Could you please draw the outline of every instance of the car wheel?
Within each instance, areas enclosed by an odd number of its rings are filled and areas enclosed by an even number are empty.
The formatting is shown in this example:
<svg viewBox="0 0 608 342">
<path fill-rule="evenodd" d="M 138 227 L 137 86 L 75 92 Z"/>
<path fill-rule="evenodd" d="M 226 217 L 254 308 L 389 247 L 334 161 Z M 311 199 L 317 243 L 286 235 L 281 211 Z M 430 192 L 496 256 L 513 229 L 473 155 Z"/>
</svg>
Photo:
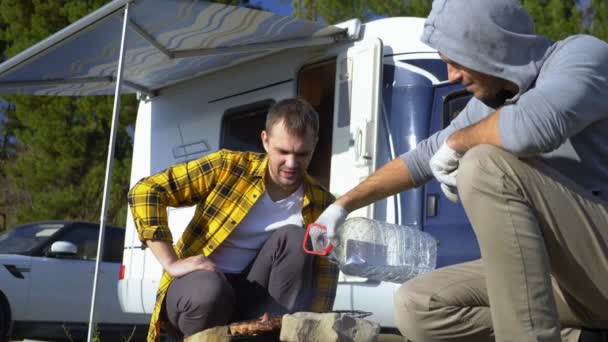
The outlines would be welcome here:
<svg viewBox="0 0 608 342">
<path fill-rule="evenodd" d="M 0 342 L 7 342 L 8 340 L 8 331 L 10 323 L 10 315 L 8 311 L 9 309 L 7 304 L 1 294 L 0 295 Z"/>
</svg>

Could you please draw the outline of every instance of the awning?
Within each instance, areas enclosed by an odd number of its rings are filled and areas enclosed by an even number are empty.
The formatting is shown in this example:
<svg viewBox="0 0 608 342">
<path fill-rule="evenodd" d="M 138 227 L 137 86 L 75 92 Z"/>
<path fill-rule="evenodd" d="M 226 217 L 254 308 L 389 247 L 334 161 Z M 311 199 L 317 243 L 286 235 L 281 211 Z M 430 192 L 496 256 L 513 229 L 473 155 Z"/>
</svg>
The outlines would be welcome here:
<svg viewBox="0 0 608 342">
<path fill-rule="evenodd" d="M 0 93 L 11 93 L 45 95 L 101 95 L 114 93 L 122 26 L 124 5 L 130 3 L 124 60 L 123 93 L 141 92 L 152 96 L 160 89 L 182 81 L 292 47 L 333 44 L 349 39 L 345 29 L 252 9 L 192 0 L 116 0 L 94 12 L 10 59 L 0 65 Z"/>
</svg>

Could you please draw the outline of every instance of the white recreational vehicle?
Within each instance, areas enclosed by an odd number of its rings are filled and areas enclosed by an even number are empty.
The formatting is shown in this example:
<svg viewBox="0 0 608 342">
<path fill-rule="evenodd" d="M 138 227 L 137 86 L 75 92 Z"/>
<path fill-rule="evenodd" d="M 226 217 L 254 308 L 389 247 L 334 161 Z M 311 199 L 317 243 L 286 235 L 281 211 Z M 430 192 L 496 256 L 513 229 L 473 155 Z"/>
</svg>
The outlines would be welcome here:
<svg viewBox="0 0 608 342">
<path fill-rule="evenodd" d="M 131 184 L 170 165 L 199 157 L 222 148 L 242 150 L 261 150 L 260 132 L 263 128 L 266 111 L 275 102 L 283 98 L 299 96 L 309 101 L 321 115 L 320 140 L 309 171 L 337 196 L 352 188 L 381 165 L 414 147 L 418 142 L 446 125 L 470 98 L 460 87 L 448 83 L 446 67 L 435 51 L 419 41 L 424 21 L 420 18 L 384 18 L 365 24 L 356 19 L 330 26 L 256 10 L 189 0 L 116 0 L 0 66 L 0 92 L 20 92 L 48 95 L 85 95 L 112 94 L 118 79 L 122 93 L 135 92 L 141 97 L 135 130 Z M 475 239 L 461 207 L 446 200 L 435 181 L 425 186 L 387 199 L 353 212 L 350 216 L 363 216 L 416 227 L 431 232 L 440 240 L 438 265 L 444 265 L 476 258 L 479 254 Z M 123 264 L 117 291 L 124 311 L 151 314 L 162 269 L 150 251 L 142 247 L 130 215 L 127 220 Z M 341 274 L 334 310 L 359 310 L 373 313 L 369 318 L 389 327 L 394 326 L 392 314 L 393 295 L 399 284 L 370 281 Z M 180 237 L 195 208 L 169 208 L 169 223 L 174 237 Z M 121 60 L 121 28 L 125 19 L 124 56 Z"/>
</svg>

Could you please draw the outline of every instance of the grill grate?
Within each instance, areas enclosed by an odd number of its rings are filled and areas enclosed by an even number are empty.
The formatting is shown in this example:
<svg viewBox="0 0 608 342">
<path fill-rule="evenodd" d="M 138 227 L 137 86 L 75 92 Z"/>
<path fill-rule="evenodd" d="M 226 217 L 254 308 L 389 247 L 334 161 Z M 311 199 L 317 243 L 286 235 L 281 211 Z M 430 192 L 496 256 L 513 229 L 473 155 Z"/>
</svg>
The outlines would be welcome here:
<svg viewBox="0 0 608 342">
<path fill-rule="evenodd" d="M 362 319 L 372 315 L 374 313 L 360 310 L 335 310 L 330 312 L 331 313 L 335 313 L 342 314 L 350 316 L 354 318 L 358 318 Z"/>
</svg>

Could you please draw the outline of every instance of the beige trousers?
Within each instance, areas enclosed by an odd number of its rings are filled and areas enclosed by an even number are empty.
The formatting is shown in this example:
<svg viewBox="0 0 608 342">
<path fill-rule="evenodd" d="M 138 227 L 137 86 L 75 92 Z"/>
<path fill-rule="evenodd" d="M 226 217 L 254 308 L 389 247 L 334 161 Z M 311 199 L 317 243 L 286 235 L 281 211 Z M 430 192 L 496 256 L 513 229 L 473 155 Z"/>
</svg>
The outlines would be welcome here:
<svg viewBox="0 0 608 342">
<path fill-rule="evenodd" d="M 396 295 L 394 307 L 396 323 L 402 333 L 411 341 L 576 341 L 580 333 L 579 327 L 608 328 L 608 203 L 598 199 L 538 161 L 523 161 L 502 149 L 482 144 L 467 152 L 460 163 L 457 180 L 460 198 L 479 242 L 482 260 L 446 267 L 417 277 L 403 284 Z"/>
</svg>

